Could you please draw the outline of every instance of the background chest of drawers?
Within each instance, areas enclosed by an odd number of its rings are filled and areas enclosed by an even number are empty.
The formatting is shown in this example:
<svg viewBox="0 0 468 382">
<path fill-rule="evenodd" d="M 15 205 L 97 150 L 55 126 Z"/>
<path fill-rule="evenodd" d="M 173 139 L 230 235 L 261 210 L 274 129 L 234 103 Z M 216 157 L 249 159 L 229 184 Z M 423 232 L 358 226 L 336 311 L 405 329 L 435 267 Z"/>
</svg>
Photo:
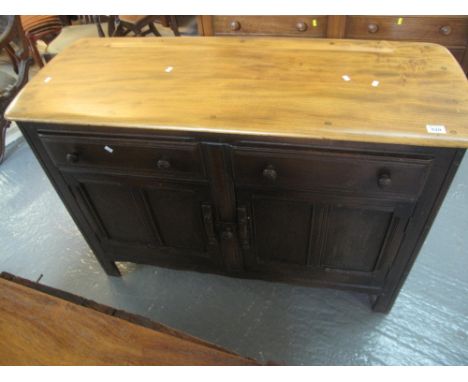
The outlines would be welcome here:
<svg viewBox="0 0 468 382">
<path fill-rule="evenodd" d="M 468 72 L 468 55 L 467 51 L 468 37 L 468 16 L 324 16 L 302 15 L 300 16 L 199 16 L 199 34 L 207 36 L 213 35 L 222 36 L 230 35 L 235 36 L 281 36 L 315 38 L 337 38 L 375 40 L 417 41 L 435 43 L 440 44 L 448 48 L 461 65 L 466 73 Z"/>
</svg>

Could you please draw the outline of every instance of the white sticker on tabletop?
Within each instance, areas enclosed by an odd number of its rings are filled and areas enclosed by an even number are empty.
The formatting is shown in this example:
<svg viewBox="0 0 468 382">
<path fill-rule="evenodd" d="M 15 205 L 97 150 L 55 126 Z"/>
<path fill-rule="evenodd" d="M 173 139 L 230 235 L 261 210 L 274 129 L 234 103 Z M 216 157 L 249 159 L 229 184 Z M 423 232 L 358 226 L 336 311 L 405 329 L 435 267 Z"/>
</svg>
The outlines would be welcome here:
<svg viewBox="0 0 468 382">
<path fill-rule="evenodd" d="M 104 148 L 104 150 L 105 150 L 110 153 L 113 153 L 114 150 L 110 147 L 106 145 Z"/>
<path fill-rule="evenodd" d="M 446 134 L 446 129 L 444 125 L 429 125 L 429 123 L 426 127 L 428 133 L 437 134 Z"/>
</svg>

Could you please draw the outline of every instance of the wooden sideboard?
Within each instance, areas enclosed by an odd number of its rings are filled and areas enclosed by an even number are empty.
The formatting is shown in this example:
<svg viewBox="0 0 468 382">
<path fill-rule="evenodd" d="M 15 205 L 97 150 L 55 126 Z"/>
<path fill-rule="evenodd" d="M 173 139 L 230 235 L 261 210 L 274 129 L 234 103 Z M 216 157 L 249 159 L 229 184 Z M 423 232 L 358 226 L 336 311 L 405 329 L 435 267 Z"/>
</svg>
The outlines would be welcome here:
<svg viewBox="0 0 468 382">
<path fill-rule="evenodd" d="M 197 37 L 174 39 L 92 39 L 76 42 L 38 73 L 9 108 L 6 117 L 17 122 L 61 198 L 108 275 L 120 275 L 114 261 L 130 261 L 233 275 L 349 289 L 370 294 L 375 311 L 389 311 L 414 261 L 468 145 L 468 89 L 465 75 L 448 51 L 437 44 L 348 40 L 268 38 Z"/>
<path fill-rule="evenodd" d="M 356 39 L 374 40 L 418 41 L 436 43 L 446 46 L 463 67 L 464 71 L 468 73 L 468 16 L 324 16 L 303 15 L 299 16 L 198 16 L 199 34 L 207 36 L 247 36 L 277 36 Z"/>
</svg>

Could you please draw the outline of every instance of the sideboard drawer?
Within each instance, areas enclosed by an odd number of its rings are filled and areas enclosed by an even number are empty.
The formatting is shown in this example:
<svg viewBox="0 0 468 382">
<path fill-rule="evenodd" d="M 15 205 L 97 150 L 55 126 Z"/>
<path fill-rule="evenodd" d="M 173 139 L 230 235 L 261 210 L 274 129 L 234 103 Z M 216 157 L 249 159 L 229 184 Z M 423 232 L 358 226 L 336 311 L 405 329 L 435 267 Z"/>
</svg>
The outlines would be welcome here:
<svg viewBox="0 0 468 382">
<path fill-rule="evenodd" d="M 392 16 L 348 16 L 346 24 L 346 33 L 345 38 L 364 39 L 395 40 L 406 40 L 430 42 L 441 44 L 447 46 L 462 46 L 466 45 L 468 37 L 468 19 L 465 17 L 414 17 Z"/>
<path fill-rule="evenodd" d="M 277 149 L 237 148 L 233 152 L 233 169 L 235 181 L 238 186 L 257 187 L 270 187 L 299 190 L 352 193 L 408 199 L 414 199 L 418 197 L 426 181 L 432 159 L 424 159 L 343 152 L 295 151 Z"/>
<path fill-rule="evenodd" d="M 194 178 L 205 178 L 205 172 L 199 144 L 194 142 L 173 142 L 130 139 L 108 138 L 87 138 L 79 136 L 40 134 L 40 138 L 54 164 L 59 167 L 104 169 L 117 170 L 134 173 L 139 172 L 149 172 L 164 176 L 170 176 Z"/>
<path fill-rule="evenodd" d="M 213 25 L 215 35 L 264 35 L 318 37 L 325 37 L 327 29 L 327 16 L 214 16 Z"/>
</svg>

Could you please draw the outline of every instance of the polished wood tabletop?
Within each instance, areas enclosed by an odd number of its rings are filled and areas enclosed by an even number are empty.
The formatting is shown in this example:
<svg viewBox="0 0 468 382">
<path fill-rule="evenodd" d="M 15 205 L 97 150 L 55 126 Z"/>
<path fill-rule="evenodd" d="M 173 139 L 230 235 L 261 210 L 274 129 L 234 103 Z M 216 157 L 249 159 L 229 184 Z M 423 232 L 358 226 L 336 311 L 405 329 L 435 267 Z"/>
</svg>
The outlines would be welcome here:
<svg viewBox="0 0 468 382">
<path fill-rule="evenodd" d="M 34 77 L 8 109 L 6 117 L 12 120 L 55 123 L 240 134 L 418 145 L 468 148 L 468 84 L 462 69 L 445 47 L 428 43 L 316 39 L 208 37 L 187 37 L 183 38 L 139 38 L 87 39 L 78 41 L 60 54 Z"/>
<path fill-rule="evenodd" d="M 163 328 L 158 330 L 143 326 L 120 317 L 123 312 L 114 310 L 109 307 L 93 303 L 98 309 L 80 305 L 41 291 L 30 281 L 27 286 L 0 277 L 0 365 L 258 365 L 254 360 L 241 357 L 198 339 L 160 325 L 153 325 Z M 129 314 L 124 314 L 134 321 L 139 317 Z M 55 294 L 64 292 L 45 287 Z M 76 300 L 83 300 L 77 296 L 66 294 Z M 87 304 L 93 302 L 85 300 Z"/>
</svg>

